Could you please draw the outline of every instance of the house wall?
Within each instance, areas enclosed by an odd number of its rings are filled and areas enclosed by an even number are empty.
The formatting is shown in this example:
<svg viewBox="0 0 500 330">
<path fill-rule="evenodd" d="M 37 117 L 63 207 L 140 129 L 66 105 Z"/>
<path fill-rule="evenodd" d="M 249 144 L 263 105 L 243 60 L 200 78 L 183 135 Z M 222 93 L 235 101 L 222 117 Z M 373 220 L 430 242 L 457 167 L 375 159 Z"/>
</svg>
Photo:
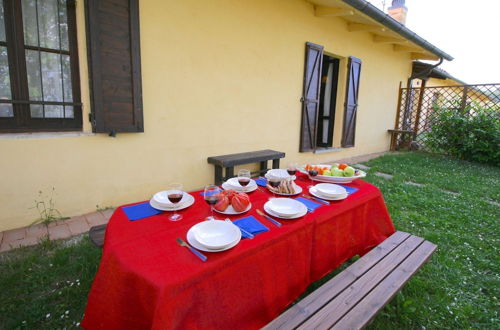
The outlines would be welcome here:
<svg viewBox="0 0 500 330">
<path fill-rule="evenodd" d="M 339 18 L 315 18 L 313 5 L 302 0 L 221 0 L 201 1 L 142 0 L 140 4 L 141 53 L 145 133 L 118 133 L 115 139 L 103 134 L 92 134 L 88 121 L 89 103 L 83 1 L 78 1 L 77 18 L 85 134 L 4 134 L 0 139 L 0 170 L 2 174 L 0 189 L 0 231 L 31 224 L 39 215 L 33 207 L 40 190 L 47 198 L 54 187 L 54 205 L 65 217 L 93 211 L 98 207 L 113 206 L 149 199 L 154 192 L 166 189 L 168 182 L 176 181 L 184 183 L 186 190 L 198 189 L 213 181 L 213 167 L 206 162 L 208 156 L 264 149 L 273 149 L 285 152 L 287 156 L 282 164 L 292 160 L 301 163 L 315 163 L 388 150 L 389 136 L 386 130 L 394 125 L 399 80 L 404 82 L 411 72 L 411 61 L 408 53 L 394 52 L 389 44 L 374 44 L 370 34 L 365 32 L 348 32 L 345 21 Z M 325 52 L 343 58 L 337 109 L 339 119 L 343 111 L 346 58 L 351 55 L 363 59 L 355 147 L 324 154 L 298 153 L 305 44 L 307 40 L 325 46 Z M 337 120 L 335 131 L 336 146 L 340 143 L 341 120 Z"/>
</svg>

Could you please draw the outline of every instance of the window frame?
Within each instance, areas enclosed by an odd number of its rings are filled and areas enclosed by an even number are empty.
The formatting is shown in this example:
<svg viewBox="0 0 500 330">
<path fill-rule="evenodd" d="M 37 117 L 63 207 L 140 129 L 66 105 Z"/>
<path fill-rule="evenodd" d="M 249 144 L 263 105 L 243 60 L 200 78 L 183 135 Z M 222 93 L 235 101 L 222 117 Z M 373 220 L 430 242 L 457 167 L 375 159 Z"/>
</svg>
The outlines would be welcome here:
<svg viewBox="0 0 500 330">
<path fill-rule="evenodd" d="M 0 99 L 0 103 L 12 104 L 15 117 L 0 117 L 0 133 L 11 133 L 53 131 L 81 131 L 83 125 L 78 52 L 76 18 L 76 0 L 66 0 L 68 32 L 68 50 L 57 50 L 34 46 L 25 45 L 24 38 L 24 31 L 21 1 L 15 1 L 3 0 L 6 42 L 0 42 L 0 46 L 7 46 L 11 94 L 12 100 Z M 39 101 L 29 100 L 27 68 L 26 67 L 26 50 L 41 51 L 63 55 L 68 55 L 70 59 L 72 102 L 53 101 Z M 55 105 L 73 106 L 73 118 L 32 118 L 30 112 L 30 104 Z"/>
</svg>

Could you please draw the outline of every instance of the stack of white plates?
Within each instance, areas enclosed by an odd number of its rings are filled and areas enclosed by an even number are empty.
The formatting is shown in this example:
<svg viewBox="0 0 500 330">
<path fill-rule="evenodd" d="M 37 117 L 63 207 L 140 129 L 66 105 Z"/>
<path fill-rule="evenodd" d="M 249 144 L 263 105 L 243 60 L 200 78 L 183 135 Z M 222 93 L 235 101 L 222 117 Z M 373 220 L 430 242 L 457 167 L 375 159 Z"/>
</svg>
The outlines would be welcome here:
<svg viewBox="0 0 500 330">
<path fill-rule="evenodd" d="M 187 234 L 187 241 L 196 249 L 208 252 L 218 252 L 227 250 L 237 245 L 241 238 L 241 232 L 239 228 L 230 221 L 216 220 L 211 220 L 207 221 L 204 221 L 197 224 L 190 228 Z"/>
<path fill-rule="evenodd" d="M 224 190 L 234 190 L 240 192 L 251 192 L 257 189 L 257 185 L 255 181 L 256 180 L 251 179 L 247 186 L 244 187 L 239 184 L 237 176 L 229 179 L 221 185 Z"/>
<path fill-rule="evenodd" d="M 347 198 L 348 194 L 344 187 L 336 184 L 322 183 L 309 188 L 309 191 L 312 195 L 322 199 L 331 200 L 341 200 Z"/>
<path fill-rule="evenodd" d="M 192 205 L 195 200 L 193 196 L 185 192 L 183 192 L 182 198 L 180 202 L 176 204 L 171 203 L 168 198 L 168 194 L 173 191 L 162 191 L 157 193 L 156 193 L 150 201 L 150 204 L 153 208 L 164 211 L 171 211 L 184 209 Z"/>
<path fill-rule="evenodd" d="M 307 212 L 307 207 L 302 203 L 293 199 L 289 198 L 273 198 L 264 204 L 264 210 L 269 214 L 276 217 L 283 219 L 293 219 L 298 218 L 304 216 Z"/>
<path fill-rule="evenodd" d="M 283 180 L 288 179 L 295 180 L 296 178 L 296 176 L 294 175 L 292 176 L 288 174 L 287 170 L 283 169 L 271 169 L 266 172 L 265 177 L 268 179 L 274 178 L 275 179 Z"/>
</svg>

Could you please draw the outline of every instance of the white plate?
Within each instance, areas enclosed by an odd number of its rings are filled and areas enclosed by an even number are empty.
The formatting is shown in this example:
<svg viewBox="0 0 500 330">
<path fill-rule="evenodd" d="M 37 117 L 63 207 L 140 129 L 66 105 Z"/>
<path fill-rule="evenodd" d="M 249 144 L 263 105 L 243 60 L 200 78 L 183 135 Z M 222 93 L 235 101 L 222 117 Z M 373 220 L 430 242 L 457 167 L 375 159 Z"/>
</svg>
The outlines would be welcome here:
<svg viewBox="0 0 500 330">
<path fill-rule="evenodd" d="M 314 186 L 317 191 L 323 195 L 328 197 L 333 198 L 339 197 L 346 194 L 347 193 L 344 187 L 341 186 L 336 184 L 325 183 L 321 183 Z"/>
<path fill-rule="evenodd" d="M 271 210 L 274 213 L 282 217 L 293 217 L 302 212 L 305 207 L 305 205 L 300 202 L 290 198 L 274 198 L 266 202 L 267 208 Z"/>
<path fill-rule="evenodd" d="M 236 241 L 225 247 L 220 249 L 209 249 L 205 247 L 197 241 L 195 237 L 194 232 L 192 228 L 188 230 L 186 238 L 189 244 L 193 247 L 201 251 L 208 252 L 219 252 L 227 250 L 232 248 L 238 244 L 240 242 L 241 238 L 241 230 L 240 233 L 240 238 L 236 240 Z"/>
<path fill-rule="evenodd" d="M 322 194 L 314 187 L 310 187 L 309 189 L 309 193 L 314 196 L 319 198 L 332 201 L 341 200 L 342 200 L 348 197 L 347 191 L 344 195 L 341 195 L 337 197 L 329 197 Z"/>
<path fill-rule="evenodd" d="M 156 205 L 166 208 L 173 208 L 174 204 L 168 199 L 168 194 L 172 192 L 172 190 L 168 190 L 166 191 L 161 191 L 154 194 L 152 198 L 156 203 Z M 179 201 L 178 205 L 184 204 L 188 200 L 190 195 L 188 193 L 184 192 L 183 191 L 183 195 L 181 201 Z"/>
<path fill-rule="evenodd" d="M 205 247 L 212 250 L 225 248 L 237 240 L 241 238 L 241 232 L 239 228 L 233 224 L 223 220 L 212 220 L 208 221 L 204 221 L 197 224 L 192 227 L 196 241 Z"/>
<path fill-rule="evenodd" d="M 282 180 L 288 179 L 295 180 L 296 178 L 296 176 L 295 175 L 291 176 L 288 174 L 287 170 L 283 169 L 270 169 L 272 170 L 268 170 L 265 175 L 266 179 L 275 178 Z"/>
<path fill-rule="evenodd" d="M 275 194 L 277 195 L 286 196 L 294 196 L 299 194 L 303 191 L 302 187 L 299 186 L 295 184 L 294 186 L 295 190 L 295 193 L 291 194 L 280 193 L 276 192 Z M 268 189 L 272 194 L 272 191 Z"/>
<path fill-rule="evenodd" d="M 303 210 L 296 215 L 292 217 L 284 217 L 277 214 L 270 209 L 267 205 L 267 204 L 268 203 L 264 204 L 264 211 L 270 215 L 282 219 L 294 219 L 302 217 L 306 214 L 307 214 L 307 207 L 301 203 L 303 206 L 304 207 Z"/>
<path fill-rule="evenodd" d="M 190 206 L 194 203 L 195 200 L 193 196 L 189 194 L 184 192 L 183 198 L 180 203 L 176 206 L 175 207 L 173 203 L 172 206 L 174 207 L 167 207 L 160 205 L 153 199 L 150 200 L 150 204 L 153 208 L 164 211 L 175 211 L 184 209 Z"/>
<path fill-rule="evenodd" d="M 225 190 L 234 190 L 238 192 L 243 192 L 247 193 L 255 191 L 258 187 L 257 188 L 257 184 L 253 185 L 250 184 L 244 188 L 240 186 L 236 187 L 226 182 L 225 181 L 222 185 L 222 188 Z"/>
<path fill-rule="evenodd" d="M 227 209 L 224 211 L 220 211 L 214 208 L 214 211 L 222 214 L 229 215 L 235 215 L 242 214 L 250 210 L 252 206 L 251 202 L 244 211 L 239 212 L 235 211 L 232 205 L 229 205 Z"/>
</svg>

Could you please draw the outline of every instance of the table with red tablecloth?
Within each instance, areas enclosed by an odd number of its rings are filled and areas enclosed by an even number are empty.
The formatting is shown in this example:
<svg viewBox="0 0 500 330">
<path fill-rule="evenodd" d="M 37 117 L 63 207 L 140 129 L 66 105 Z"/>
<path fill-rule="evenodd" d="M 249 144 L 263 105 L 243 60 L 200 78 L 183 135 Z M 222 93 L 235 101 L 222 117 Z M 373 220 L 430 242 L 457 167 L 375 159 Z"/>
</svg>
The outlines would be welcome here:
<svg viewBox="0 0 500 330">
<path fill-rule="evenodd" d="M 252 239 L 243 239 L 233 248 L 223 252 L 202 252 L 209 257 L 204 263 L 187 249 L 178 245 L 175 238 L 180 237 L 185 240 L 188 229 L 209 215 L 209 208 L 199 191 L 190 193 L 195 197 L 195 204 L 178 212 L 183 215 L 182 221 L 174 222 L 168 220 L 169 212 L 134 221 L 128 219 L 121 207 L 114 212 L 107 227 L 102 259 L 88 298 L 88 302 L 82 326 L 88 329 L 169 329 L 174 328 L 191 329 L 253 329 L 261 327 L 276 317 L 312 283 L 327 274 L 354 255 L 363 254 L 392 234 L 395 230 L 379 189 L 361 180 L 357 180 L 347 185 L 360 189 L 343 200 L 322 206 L 301 218 L 293 220 L 279 220 L 283 224 L 280 228 L 256 213 L 271 196 L 263 187 L 249 194 L 253 209 L 243 215 L 229 217 L 235 219 L 252 215 L 271 230 L 257 235 Z M 310 181 L 301 176 L 296 182 L 306 191 Z"/>
</svg>

